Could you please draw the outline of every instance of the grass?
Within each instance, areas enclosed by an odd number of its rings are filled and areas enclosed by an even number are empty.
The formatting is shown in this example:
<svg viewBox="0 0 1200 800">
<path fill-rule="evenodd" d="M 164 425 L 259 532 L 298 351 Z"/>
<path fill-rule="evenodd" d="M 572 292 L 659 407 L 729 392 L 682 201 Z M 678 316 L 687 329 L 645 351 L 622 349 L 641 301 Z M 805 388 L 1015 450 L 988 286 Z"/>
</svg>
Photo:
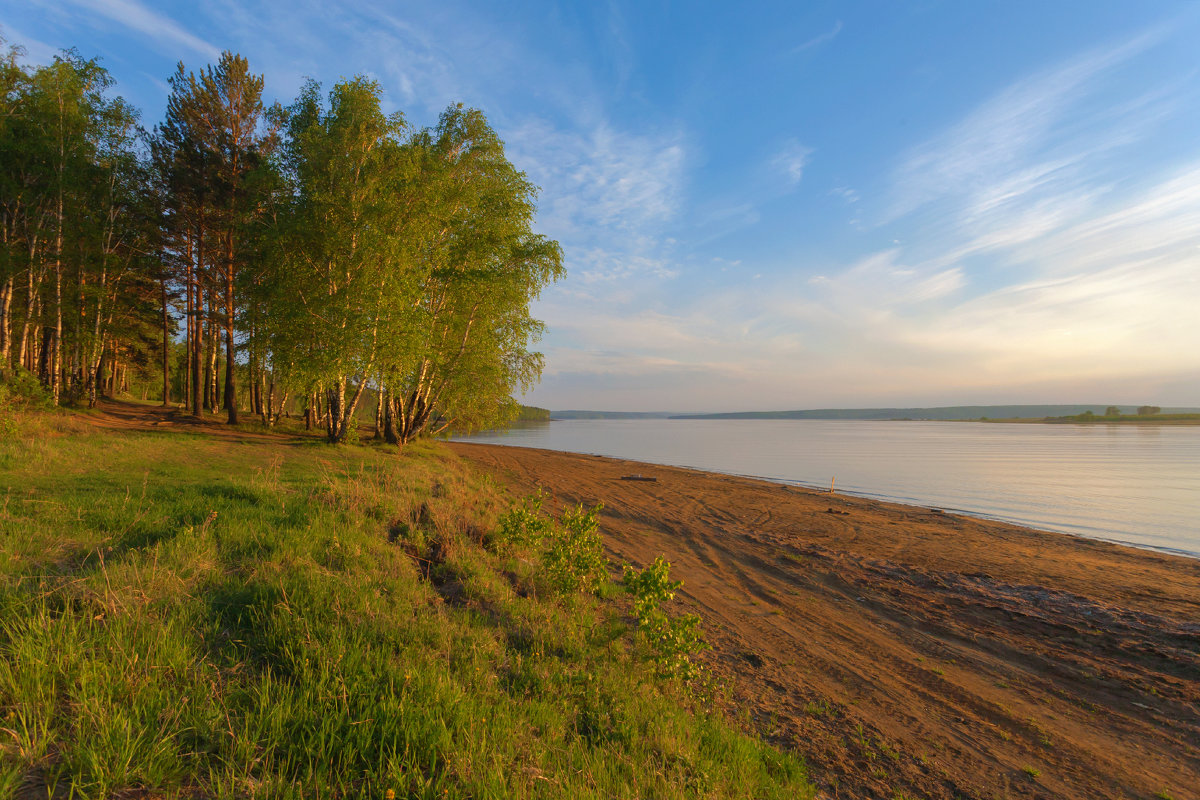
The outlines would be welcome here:
<svg viewBox="0 0 1200 800">
<path fill-rule="evenodd" d="M 197 433 L 102 433 L 67 415 L 25 415 L 15 435 L 0 440 L 0 687 L 0 797 L 12 796 L 19 788 L 82 798 L 137 796 L 316 798 L 360 797 L 804 797 L 813 794 L 801 761 L 741 732 L 724 715 L 702 709 L 676 682 L 656 678 L 631 634 L 627 600 L 609 587 L 567 601 L 550 598 L 530 554 L 494 546 L 491 532 L 510 499 L 439 445 L 419 444 L 400 453 L 364 445 L 334 448 L 312 441 L 242 443 Z"/>
</svg>

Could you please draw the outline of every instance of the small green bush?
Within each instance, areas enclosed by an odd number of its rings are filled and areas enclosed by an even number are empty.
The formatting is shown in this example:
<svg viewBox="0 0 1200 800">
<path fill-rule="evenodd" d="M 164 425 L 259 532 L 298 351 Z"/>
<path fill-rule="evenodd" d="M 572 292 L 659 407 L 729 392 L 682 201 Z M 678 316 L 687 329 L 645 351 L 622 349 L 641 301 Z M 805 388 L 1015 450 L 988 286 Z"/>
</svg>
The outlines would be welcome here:
<svg viewBox="0 0 1200 800">
<path fill-rule="evenodd" d="M 19 367 L 3 374 L 0 378 L 0 409 L 9 408 L 19 410 L 35 410 L 48 408 L 51 404 L 51 398 L 47 390 L 33 373 Z"/>
<path fill-rule="evenodd" d="M 496 540 L 499 544 L 522 547 L 538 547 L 552 530 L 553 524 L 551 520 L 543 516 L 541 509 L 545 498 L 544 492 L 539 489 L 537 493 L 527 496 L 516 503 L 499 518 L 496 533 Z"/>
<path fill-rule="evenodd" d="M 564 513 L 559 526 L 551 526 L 550 545 L 543 555 L 542 562 L 544 577 L 547 585 L 555 594 L 568 595 L 582 592 L 595 593 L 607 579 L 608 561 L 604 553 L 597 516 L 603 506 L 599 505 L 587 510 L 581 505 Z"/>
<path fill-rule="evenodd" d="M 649 566 L 639 572 L 627 564 L 624 569 L 623 582 L 627 591 L 633 595 L 633 611 L 638 620 L 638 629 L 659 677 L 678 679 L 689 685 L 702 684 L 707 676 L 703 667 L 692 658 L 708 646 L 699 628 L 700 618 L 692 613 L 672 618 L 661 609 L 661 604 L 672 599 L 683 581 L 672 581 L 669 576 L 670 564 L 660 556 Z"/>
<path fill-rule="evenodd" d="M 48 409 L 52 404 L 51 397 L 45 388 L 33 373 L 19 367 L 6 373 L 0 373 L 0 438 L 12 439 L 18 436 L 22 429 L 21 415 L 29 412 Z"/>
</svg>

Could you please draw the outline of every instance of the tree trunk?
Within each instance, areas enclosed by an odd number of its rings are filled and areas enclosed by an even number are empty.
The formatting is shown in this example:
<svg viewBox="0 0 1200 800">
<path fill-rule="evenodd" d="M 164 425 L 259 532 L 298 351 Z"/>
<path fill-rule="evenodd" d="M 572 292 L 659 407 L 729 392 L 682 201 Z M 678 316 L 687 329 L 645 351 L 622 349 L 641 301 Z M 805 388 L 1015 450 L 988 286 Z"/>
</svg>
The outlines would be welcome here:
<svg viewBox="0 0 1200 800">
<path fill-rule="evenodd" d="M 398 411 L 395 400 L 390 391 L 385 392 L 384 415 L 384 438 L 387 443 L 397 445 L 401 444 L 400 438 L 396 427 L 396 423 Z"/>
<path fill-rule="evenodd" d="M 232 425 L 238 422 L 238 412 L 235 382 L 235 364 L 236 348 L 234 340 L 235 311 L 234 298 L 234 235 L 232 229 L 228 232 L 227 251 L 227 261 L 225 273 L 225 296 L 226 318 L 225 322 L 226 368 L 224 394 L 225 407 L 228 413 L 227 422 Z"/>
<path fill-rule="evenodd" d="M 163 348 L 162 359 L 162 378 L 163 382 L 162 395 L 162 406 L 166 407 L 170 405 L 169 359 L 170 351 L 168 302 L 167 279 L 165 271 L 161 280 L 162 328 L 162 344 Z"/>
<path fill-rule="evenodd" d="M 328 417 L 326 423 L 327 438 L 330 443 L 340 443 L 345 435 L 341 428 L 342 412 L 345 396 L 345 378 L 338 378 L 333 387 L 326 390 L 327 412 Z"/>
<path fill-rule="evenodd" d="M 200 285 L 200 272 L 202 265 L 203 226 L 197 230 L 196 261 L 195 269 L 192 273 L 192 294 L 193 298 L 191 323 L 193 332 L 192 339 L 192 350 L 190 354 L 191 370 L 191 403 L 193 415 L 197 417 L 202 415 L 204 388 L 202 381 L 203 314 L 203 296 Z"/>
<path fill-rule="evenodd" d="M 383 434 L 384 400 L 384 393 L 381 385 L 377 385 L 377 404 L 375 426 L 373 438 L 377 440 L 381 438 Z"/>
<path fill-rule="evenodd" d="M 213 293 L 209 291 L 207 296 L 208 316 L 205 322 L 207 326 L 206 336 L 207 342 L 204 362 L 204 384 L 205 388 L 204 409 L 215 413 L 218 407 L 216 400 L 217 384 L 218 380 L 216 372 L 217 360 L 217 348 L 219 344 L 219 329 L 215 320 L 216 313 Z"/>
<path fill-rule="evenodd" d="M 62 386 L 61 379 L 62 297 L 62 264 L 61 260 L 62 236 L 60 231 L 57 236 L 55 267 L 55 324 L 52 330 L 52 341 L 49 350 L 48 376 L 50 380 L 50 386 L 52 401 L 55 405 L 59 404 Z M 61 197 L 59 212 L 61 223 Z"/>
<path fill-rule="evenodd" d="M 7 373 L 10 362 L 11 338 L 11 302 L 14 289 L 14 277 L 10 274 L 0 291 L 0 374 Z"/>
<path fill-rule="evenodd" d="M 33 371 L 34 367 L 32 356 L 32 348 L 29 343 L 29 335 L 35 316 L 35 311 L 38 299 L 38 293 L 35 288 L 34 266 L 37 255 L 36 239 L 30 242 L 29 261 L 29 269 L 27 275 L 27 287 L 25 317 L 23 322 L 17 355 L 18 361 L 26 370 Z"/>
</svg>

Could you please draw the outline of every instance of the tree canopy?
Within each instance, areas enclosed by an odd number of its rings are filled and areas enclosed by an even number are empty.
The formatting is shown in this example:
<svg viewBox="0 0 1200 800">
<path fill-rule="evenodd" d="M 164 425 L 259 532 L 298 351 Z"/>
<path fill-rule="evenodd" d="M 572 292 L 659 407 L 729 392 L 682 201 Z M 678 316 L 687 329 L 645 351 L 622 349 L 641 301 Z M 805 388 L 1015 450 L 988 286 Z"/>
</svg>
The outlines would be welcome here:
<svg viewBox="0 0 1200 800">
<path fill-rule="evenodd" d="M 8 49 L 0 63 L 0 373 L 33 372 L 60 403 L 86 402 L 139 385 L 165 403 L 182 401 L 193 415 L 224 411 L 232 424 L 246 407 L 270 425 L 286 409 L 295 409 L 336 443 L 354 435 L 364 396 L 377 403 L 378 433 L 396 444 L 433 432 L 502 423 L 519 413 L 513 396 L 539 378 L 543 356 L 531 349 L 543 329 L 529 307 L 544 287 L 564 274 L 559 244 L 533 232 L 537 189 L 506 157 L 503 144 L 481 111 L 453 104 L 430 128 L 414 128 L 401 113 L 385 113 L 381 84 L 359 75 L 326 89 L 311 80 L 289 105 L 266 103 L 262 79 L 241 56 L 225 52 L 217 63 L 191 73 L 181 62 L 171 79 L 166 119 L 147 132 L 135 110 L 110 92 L 114 83 L 101 65 L 70 50 L 47 66 L 22 67 L 19 50 Z"/>
</svg>

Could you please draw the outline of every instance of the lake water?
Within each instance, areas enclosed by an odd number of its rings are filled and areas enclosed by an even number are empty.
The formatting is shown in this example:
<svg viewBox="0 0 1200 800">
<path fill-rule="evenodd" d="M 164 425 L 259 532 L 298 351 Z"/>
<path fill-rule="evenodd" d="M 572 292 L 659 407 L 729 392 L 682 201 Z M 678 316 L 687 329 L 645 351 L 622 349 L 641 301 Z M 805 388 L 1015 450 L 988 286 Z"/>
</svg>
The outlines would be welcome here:
<svg viewBox="0 0 1200 800">
<path fill-rule="evenodd" d="M 572 420 L 530 425 L 465 438 L 469 441 L 595 454 L 760 478 L 825 489 L 835 477 L 837 491 L 1003 520 L 1033 527 L 1200 556 L 1200 426 L 998 424 L 980 423 L 783 420 Z"/>
</svg>

